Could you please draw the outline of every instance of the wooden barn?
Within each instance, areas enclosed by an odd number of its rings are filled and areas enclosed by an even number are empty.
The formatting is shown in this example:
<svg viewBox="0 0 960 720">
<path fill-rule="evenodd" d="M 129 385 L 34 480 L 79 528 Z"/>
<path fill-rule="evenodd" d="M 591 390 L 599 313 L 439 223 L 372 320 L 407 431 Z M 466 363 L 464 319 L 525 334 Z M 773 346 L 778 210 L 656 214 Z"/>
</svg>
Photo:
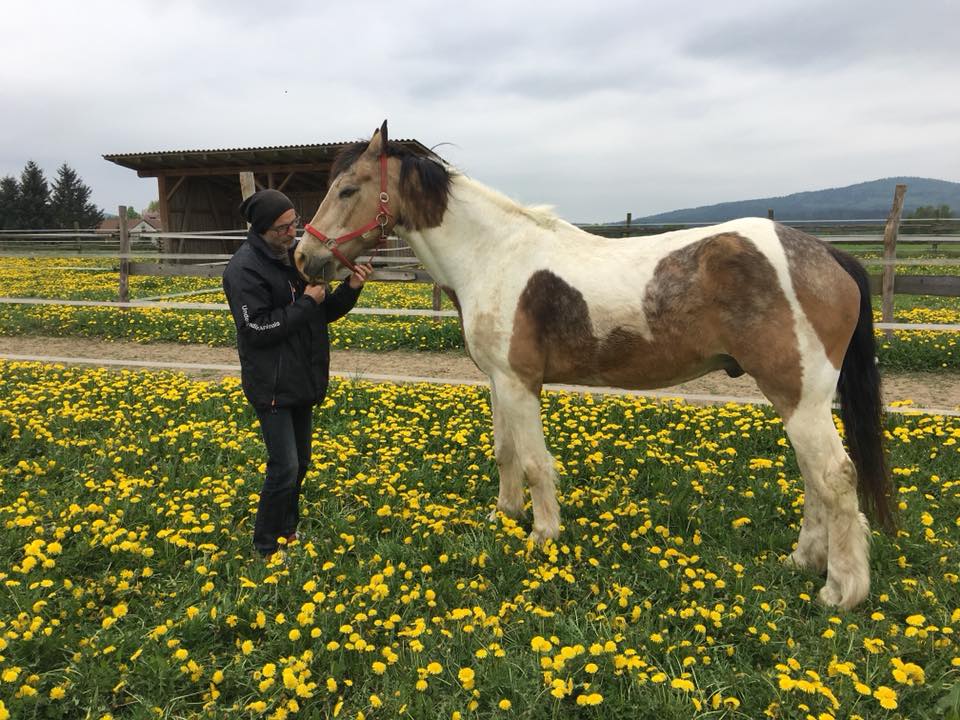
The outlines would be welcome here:
<svg viewBox="0 0 960 720">
<path fill-rule="evenodd" d="M 156 177 L 158 184 L 161 230 L 172 233 L 198 233 L 245 229 L 246 225 L 237 208 L 244 197 L 258 189 L 275 188 L 289 196 L 301 217 L 308 219 L 313 216 L 326 191 L 332 160 L 348 142 L 291 146 L 200 150 L 161 151 L 103 155 L 104 159 L 137 172 L 139 177 Z M 191 253 L 232 253 L 243 241 L 191 237 L 164 242 L 164 251 Z M 425 147 L 416 140 L 400 140 L 399 143 L 425 151 Z"/>
</svg>

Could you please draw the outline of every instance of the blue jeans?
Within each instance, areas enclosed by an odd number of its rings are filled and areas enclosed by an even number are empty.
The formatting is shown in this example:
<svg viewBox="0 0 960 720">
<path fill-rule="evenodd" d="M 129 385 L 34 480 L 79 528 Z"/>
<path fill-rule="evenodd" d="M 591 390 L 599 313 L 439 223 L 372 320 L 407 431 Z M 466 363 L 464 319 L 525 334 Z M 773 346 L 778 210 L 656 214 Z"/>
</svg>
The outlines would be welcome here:
<svg viewBox="0 0 960 720">
<path fill-rule="evenodd" d="M 302 482 L 310 463 L 312 426 L 312 405 L 262 409 L 256 410 L 267 452 L 266 474 L 260 494 L 253 535 L 253 543 L 257 551 L 264 555 L 270 555 L 278 549 L 277 537 L 288 537 L 296 531 L 299 519 L 299 501 Z"/>
</svg>

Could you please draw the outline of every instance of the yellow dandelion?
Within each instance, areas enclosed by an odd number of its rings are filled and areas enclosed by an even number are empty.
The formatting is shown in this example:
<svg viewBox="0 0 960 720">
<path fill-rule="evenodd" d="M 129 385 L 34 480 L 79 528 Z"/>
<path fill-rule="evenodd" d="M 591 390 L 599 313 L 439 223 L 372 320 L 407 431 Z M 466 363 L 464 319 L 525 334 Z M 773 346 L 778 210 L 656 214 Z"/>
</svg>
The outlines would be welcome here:
<svg viewBox="0 0 960 720">
<path fill-rule="evenodd" d="M 879 701 L 882 708 L 889 710 L 895 709 L 898 707 L 897 698 L 897 693 L 892 689 L 886 686 L 879 686 L 873 693 L 873 697 Z"/>
<path fill-rule="evenodd" d="M 475 672 L 470 668 L 461 668 L 458 672 L 458 679 L 465 689 L 469 690 L 473 688 L 475 679 Z"/>
</svg>

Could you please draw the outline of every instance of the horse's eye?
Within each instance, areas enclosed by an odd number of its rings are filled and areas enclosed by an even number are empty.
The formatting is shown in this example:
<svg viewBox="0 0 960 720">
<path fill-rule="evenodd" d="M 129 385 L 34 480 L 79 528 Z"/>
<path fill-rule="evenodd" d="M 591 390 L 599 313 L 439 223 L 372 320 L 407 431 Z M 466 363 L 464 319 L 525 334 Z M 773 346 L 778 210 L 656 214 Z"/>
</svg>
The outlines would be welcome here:
<svg viewBox="0 0 960 720">
<path fill-rule="evenodd" d="M 340 199 L 344 199 L 348 198 L 353 195 L 357 192 L 357 188 L 353 187 L 348 187 L 340 191 L 339 196 Z"/>
</svg>

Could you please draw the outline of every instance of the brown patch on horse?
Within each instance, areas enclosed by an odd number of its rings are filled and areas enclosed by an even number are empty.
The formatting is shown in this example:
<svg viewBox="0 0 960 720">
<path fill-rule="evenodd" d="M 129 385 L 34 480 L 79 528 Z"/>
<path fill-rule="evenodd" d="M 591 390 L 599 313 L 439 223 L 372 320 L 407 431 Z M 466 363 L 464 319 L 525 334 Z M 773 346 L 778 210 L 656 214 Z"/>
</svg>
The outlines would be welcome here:
<svg viewBox="0 0 960 720">
<path fill-rule="evenodd" d="M 855 282 L 831 255 L 830 249 L 823 241 L 793 228 L 777 224 L 776 231 L 784 249 L 795 294 L 806 316 L 824 347 L 828 358 L 835 368 L 840 368 L 859 316 L 860 302 L 860 292 Z"/>
<path fill-rule="evenodd" d="M 519 299 L 508 357 L 510 365 L 532 391 L 538 393 L 544 381 L 576 380 L 589 370 L 598 343 L 593 334 L 587 305 L 581 293 L 552 272 L 540 269 L 531 276 Z"/>
<path fill-rule="evenodd" d="M 509 355 L 510 365 L 535 392 L 543 382 L 569 382 L 643 389 L 666 386 L 722 368 L 732 375 L 748 372 L 777 399 L 782 414 L 789 416 L 799 401 L 802 388 L 802 371 L 791 309 L 772 265 L 748 240 L 734 233 L 710 237 L 669 254 L 660 261 L 647 288 L 642 307 L 653 339 L 619 326 L 602 339 L 594 335 L 590 312 L 582 293 L 546 269 L 533 274 L 519 297 Z"/>
<path fill-rule="evenodd" d="M 397 217 L 397 224 L 412 230 L 423 230 L 439 226 L 446 211 L 450 192 L 450 173 L 439 161 L 431 157 L 411 155 L 403 156 L 400 175 L 400 206 Z"/>
</svg>

